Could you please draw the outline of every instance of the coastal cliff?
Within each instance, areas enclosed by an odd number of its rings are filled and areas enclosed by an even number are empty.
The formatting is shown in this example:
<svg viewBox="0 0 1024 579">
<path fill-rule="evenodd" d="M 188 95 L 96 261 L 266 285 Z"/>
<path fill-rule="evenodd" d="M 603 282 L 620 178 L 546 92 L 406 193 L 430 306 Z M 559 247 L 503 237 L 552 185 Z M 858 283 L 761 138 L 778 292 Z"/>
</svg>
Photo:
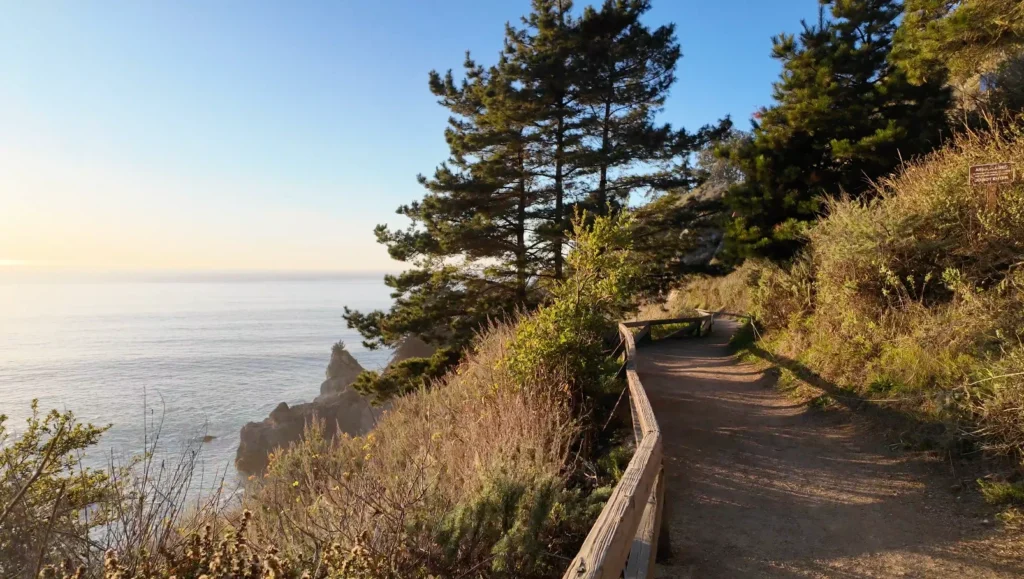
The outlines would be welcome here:
<svg viewBox="0 0 1024 579">
<path fill-rule="evenodd" d="M 241 473 L 249 475 L 262 473 L 268 465 L 268 455 L 275 450 L 300 440 L 307 424 L 315 420 L 323 420 L 326 435 L 332 438 L 340 433 L 358 436 L 366 433 L 373 428 L 379 416 L 387 407 L 373 407 L 367 399 L 352 388 L 352 384 L 364 369 L 345 348 L 343 344 L 339 343 L 333 347 L 324 382 L 320 385 L 320 394 L 311 402 L 290 406 L 282 401 L 263 421 L 247 423 L 241 430 L 239 447 L 236 453 L 235 466 Z M 395 351 L 388 365 L 413 357 L 430 356 L 435 349 L 418 338 L 411 337 L 404 340 Z"/>
</svg>

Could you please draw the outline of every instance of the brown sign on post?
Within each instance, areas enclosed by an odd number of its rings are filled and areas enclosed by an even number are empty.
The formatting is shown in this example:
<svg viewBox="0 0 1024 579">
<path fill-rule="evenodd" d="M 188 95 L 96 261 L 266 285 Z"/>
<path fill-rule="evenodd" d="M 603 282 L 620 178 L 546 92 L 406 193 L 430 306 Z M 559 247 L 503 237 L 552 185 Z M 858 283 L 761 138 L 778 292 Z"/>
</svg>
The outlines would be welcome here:
<svg viewBox="0 0 1024 579">
<path fill-rule="evenodd" d="M 970 167 L 970 183 L 972 186 L 1011 183 L 1015 180 L 1015 172 L 1011 163 L 993 163 L 991 164 L 975 165 Z"/>
</svg>

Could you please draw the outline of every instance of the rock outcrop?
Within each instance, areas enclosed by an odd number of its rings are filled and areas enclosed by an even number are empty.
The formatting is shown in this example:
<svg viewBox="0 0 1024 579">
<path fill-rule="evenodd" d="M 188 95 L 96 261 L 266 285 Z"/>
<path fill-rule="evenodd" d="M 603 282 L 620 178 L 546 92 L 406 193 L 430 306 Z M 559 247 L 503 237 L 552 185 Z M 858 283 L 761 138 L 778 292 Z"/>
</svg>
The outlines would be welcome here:
<svg viewBox="0 0 1024 579">
<path fill-rule="evenodd" d="M 370 402 L 350 386 L 364 369 L 340 343 L 333 348 L 325 379 L 320 388 L 320 394 L 311 402 L 290 406 L 282 401 L 264 421 L 247 423 L 240 432 L 240 444 L 236 453 L 235 466 L 241 472 L 248 475 L 262 473 L 268 465 L 268 455 L 277 449 L 286 447 L 300 440 L 307 425 L 317 419 L 324 422 L 326 436 L 333 437 L 342 432 L 355 436 L 364 434 L 373 428 L 379 415 L 389 406 L 373 407 Z M 413 357 L 430 357 L 437 349 L 414 337 L 407 337 L 396 349 L 388 365 Z"/>
<path fill-rule="evenodd" d="M 321 384 L 320 391 L 321 395 L 340 392 L 348 388 L 364 370 L 351 354 L 340 343 L 333 346 L 331 359 L 326 371 L 326 380 Z"/>
<path fill-rule="evenodd" d="M 313 402 L 298 404 L 290 407 L 282 401 L 262 422 L 250 422 L 242 428 L 235 463 L 237 469 L 244 474 L 260 474 L 267 468 L 269 453 L 300 440 L 307 424 L 315 420 L 323 420 L 326 436 L 333 437 L 340 431 L 354 436 L 364 434 L 373 427 L 381 410 L 372 407 L 365 398 L 352 389 L 351 385 L 363 369 L 347 350 L 339 344 L 333 348 L 331 359 L 326 372 L 326 379 L 321 385 L 320 394 Z"/>
</svg>

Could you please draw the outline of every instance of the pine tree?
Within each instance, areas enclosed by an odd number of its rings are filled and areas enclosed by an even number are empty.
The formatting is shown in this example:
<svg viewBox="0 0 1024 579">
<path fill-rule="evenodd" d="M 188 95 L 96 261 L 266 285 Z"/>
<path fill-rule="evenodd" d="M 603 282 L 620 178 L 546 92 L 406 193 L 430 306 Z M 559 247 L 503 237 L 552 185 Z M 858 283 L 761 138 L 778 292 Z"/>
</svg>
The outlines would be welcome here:
<svg viewBox="0 0 1024 579">
<path fill-rule="evenodd" d="M 529 110 L 504 72 L 504 62 L 486 71 L 467 56 L 464 81 L 458 85 L 450 71 L 444 76 L 432 71 L 429 88 L 452 113 L 445 135 L 451 155 L 430 177 L 418 177 L 427 192 L 423 199 L 397 209 L 412 222 L 408 229 L 395 231 L 380 225 L 376 231 L 378 240 L 387 246 L 391 257 L 415 265 L 410 271 L 384 278 L 396 302 L 389 312 L 346 312 L 346 320 L 367 338 L 367 347 L 394 346 L 406 335 L 415 334 L 432 343 L 455 347 L 463 345 L 484 321 L 534 304 L 529 285 L 539 269 L 540 251 L 530 233 L 535 218 L 537 196 L 530 185 L 524 112 Z"/>
<path fill-rule="evenodd" d="M 914 82 L 936 81 L 941 82 L 948 71 L 955 82 L 963 82 L 974 76 L 994 71 L 1005 60 L 1019 56 L 1024 50 L 1024 4 L 1018 0 L 905 0 L 906 14 L 896 34 L 892 58 L 901 65 Z"/>
<path fill-rule="evenodd" d="M 774 89 L 775 106 L 762 110 L 753 124 L 752 138 L 725 152 L 744 174 L 744 182 L 731 189 L 726 199 L 735 216 L 728 233 L 730 252 L 736 257 L 762 255 L 774 258 L 789 258 L 802 244 L 802 233 L 807 223 L 818 216 L 823 196 L 845 194 L 857 196 L 868 190 L 870 181 L 888 173 L 903 161 L 939 145 L 950 100 L 949 91 L 939 83 L 910 84 L 904 72 L 888 60 L 901 7 L 895 0 L 824 0 L 821 7 L 830 6 L 832 18 L 815 26 L 806 24 L 798 37 L 784 34 L 773 39 L 772 56 L 782 62 L 783 72 Z"/>
<path fill-rule="evenodd" d="M 679 140 L 668 125 L 655 125 L 654 116 L 661 108 L 675 79 L 674 71 L 681 53 L 673 24 L 661 26 L 652 31 L 639 20 L 650 8 L 650 0 L 605 0 L 600 9 L 586 8 L 579 23 L 579 57 L 577 64 L 580 81 L 579 101 L 582 106 L 590 162 L 597 175 L 597 181 L 589 196 L 589 209 L 598 214 L 606 210 L 608 204 L 623 205 L 635 189 L 651 185 L 649 173 L 630 172 L 631 168 L 640 164 L 664 160 L 674 153 L 672 145 Z"/>
<path fill-rule="evenodd" d="M 566 276 L 563 254 L 574 206 L 582 200 L 604 211 L 606 198 L 622 204 L 638 186 L 666 188 L 694 182 L 688 158 L 704 137 L 655 125 L 654 119 L 672 82 L 679 51 L 672 25 L 650 30 L 638 21 L 649 8 L 648 0 L 618 0 L 574 17 L 571 0 L 533 0 L 532 10 L 519 27 L 507 26 L 504 45 L 496 65 L 484 68 L 466 56 L 463 81 L 457 82 L 452 74 L 430 74 L 430 89 L 452 115 L 444 136 L 451 155 L 430 177 L 419 177 L 426 190 L 424 197 L 397 210 L 412 223 L 401 231 L 378 225 L 376 233 L 393 258 L 412 265 L 405 273 L 385 277 L 395 302 L 389 311 L 346 312 L 346 321 L 363 335 L 369 347 L 394 346 L 410 333 L 443 347 L 462 348 L 484 321 L 523 308 L 533 308 L 543 297 L 547 280 Z M 393 383 L 382 389 L 401 392 L 405 385 Z M 448 359 L 444 353 L 437 364 L 420 364 L 439 368 Z M 361 383 L 364 390 L 373 391 L 376 384 Z M 651 162 L 663 165 L 659 171 L 650 171 Z M 668 167 L 673 157 L 679 165 Z"/>
<path fill-rule="evenodd" d="M 443 80 L 435 74 L 431 80 L 433 93 L 445 96 L 453 110 L 463 107 L 462 114 L 472 121 L 454 121 L 445 135 L 452 152 L 451 163 L 442 165 L 431 179 L 421 177 L 420 182 L 431 192 L 425 197 L 419 215 L 406 214 L 415 221 L 434 223 L 424 233 L 441 240 L 447 254 L 483 264 L 478 270 L 491 284 L 509 289 L 516 307 L 526 304 L 529 282 L 536 274 L 538 249 L 529 232 L 535 219 L 537 195 L 532 186 L 533 181 L 527 171 L 532 157 L 527 127 L 532 118 L 531 105 L 514 86 L 508 74 L 508 64 L 503 58 L 497 66 L 485 72 L 471 61 L 466 63 L 469 78 L 477 78 L 481 81 L 456 89 L 450 72 Z"/>
<path fill-rule="evenodd" d="M 692 167 L 687 154 L 671 179 L 675 186 L 637 209 L 634 251 L 650 264 L 645 289 L 653 292 L 666 291 L 686 273 L 716 271 L 710 263 L 720 250 L 723 238 L 723 224 L 728 222 L 726 209 L 723 198 L 727 190 L 742 180 L 742 174 L 730 161 L 715 154 L 716 149 L 744 139 L 747 135 L 733 129 L 728 116 L 716 125 L 705 126 L 691 136 L 691 148 L 696 150 Z"/>
<path fill-rule="evenodd" d="M 522 20 L 524 28 L 507 27 L 504 54 L 508 72 L 532 106 L 531 135 L 535 165 L 531 172 L 541 192 L 541 201 L 546 206 L 540 214 L 544 221 L 535 232 L 547 241 L 550 261 L 550 272 L 542 272 L 556 279 L 563 279 L 565 240 L 570 226 L 571 206 L 575 200 L 579 183 L 586 173 L 579 92 L 578 20 L 571 15 L 572 0 L 533 0 L 531 13 Z"/>
<path fill-rule="evenodd" d="M 956 93 L 959 107 L 957 118 L 975 126 L 986 126 L 992 117 L 1012 116 L 1024 111 L 1024 3 L 1019 0 L 906 0 L 906 13 L 895 35 L 892 57 L 915 83 L 942 82 L 947 76 Z"/>
</svg>

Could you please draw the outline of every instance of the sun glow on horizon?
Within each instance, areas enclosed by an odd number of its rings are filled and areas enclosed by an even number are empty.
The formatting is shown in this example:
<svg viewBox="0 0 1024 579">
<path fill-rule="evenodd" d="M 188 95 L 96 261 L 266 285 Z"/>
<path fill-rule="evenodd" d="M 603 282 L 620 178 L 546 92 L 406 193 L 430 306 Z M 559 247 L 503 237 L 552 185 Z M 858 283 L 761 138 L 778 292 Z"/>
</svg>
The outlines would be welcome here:
<svg viewBox="0 0 1024 579">
<path fill-rule="evenodd" d="M 374 240 L 372 224 L 386 221 L 386 217 L 358 204 L 357 195 L 327 195 L 312 185 L 305 193 L 323 196 L 321 204 L 295 203 L 279 192 L 290 189 L 287 182 L 262 183 L 251 179 L 172 172 L 152 173 L 105 158 L 77 159 L 46 147 L 13 148 L 4 146 L 0 136 L 0 271 L 7 273 L 35 270 L 223 270 L 321 272 L 346 271 L 388 271 L 396 269 L 383 247 Z"/>
</svg>

